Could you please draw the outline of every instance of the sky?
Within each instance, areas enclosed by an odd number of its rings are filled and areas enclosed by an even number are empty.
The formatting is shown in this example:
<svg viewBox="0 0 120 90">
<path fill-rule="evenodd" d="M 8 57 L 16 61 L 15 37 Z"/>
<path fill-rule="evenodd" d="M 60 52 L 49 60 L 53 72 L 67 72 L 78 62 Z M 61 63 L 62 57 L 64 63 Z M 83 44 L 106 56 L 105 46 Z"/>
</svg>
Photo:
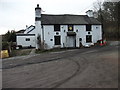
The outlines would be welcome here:
<svg viewBox="0 0 120 90">
<path fill-rule="evenodd" d="M 17 31 L 23 29 L 25 29 L 27 24 L 28 26 L 32 25 L 35 25 L 35 7 L 36 7 L 38 3 L 39 5 L 42 9 L 43 10 L 42 14 L 74 14 L 83 15 L 87 14 L 85 12 L 90 9 L 93 9 L 93 3 L 97 1 L 98 0 L 0 0 L 0 34 L 4 34 L 9 30 L 13 30 Z"/>
</svg>

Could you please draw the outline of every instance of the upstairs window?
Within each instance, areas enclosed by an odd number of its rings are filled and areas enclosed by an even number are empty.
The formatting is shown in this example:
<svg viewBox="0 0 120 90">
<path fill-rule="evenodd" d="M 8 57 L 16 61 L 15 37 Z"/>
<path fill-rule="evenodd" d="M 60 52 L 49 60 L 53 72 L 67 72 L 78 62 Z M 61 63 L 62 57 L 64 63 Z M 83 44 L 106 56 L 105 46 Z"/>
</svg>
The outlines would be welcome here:
<svg viewBox="0 0 120 90">
<path fill-rule="evenodd" d="M 60 31 L 60 25 L 54 25 L 54 31 Z"/>
<path fill-rule="evenodd" d="M 30 41 L 30 38 L 26 38 L 26 41 Z"/>
<path fill-rule="evenodd" d="M 73 31 L 73 25 L 68 25 L 68 31 Z"/>
<path fill-rule="evenodd" d="M 91 25 L 89 24 L 87 25 L 86 26 L 86 31 L 91 31 Z"/>
</svg>

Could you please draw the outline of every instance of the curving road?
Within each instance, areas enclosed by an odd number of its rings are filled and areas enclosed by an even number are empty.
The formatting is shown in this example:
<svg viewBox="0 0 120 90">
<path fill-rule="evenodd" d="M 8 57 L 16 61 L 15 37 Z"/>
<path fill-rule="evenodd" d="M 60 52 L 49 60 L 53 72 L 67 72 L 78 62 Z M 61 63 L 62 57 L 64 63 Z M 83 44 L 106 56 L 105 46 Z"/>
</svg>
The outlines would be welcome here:
<svg viewBox="0 0 120 90">
<path fill-rule="evenodd" d="M 118 46 L 107 46 L 103 47 L 95 47 L 78 49 L 74 49 L 66 51 L 58 52 L 45 53 L 43 54 L 32 56 L 26 56 L 26 58 L 17 58 L 5 60 L 3 60 L 3 88 L 117 88 L 118 84 Z"/>
</svg>

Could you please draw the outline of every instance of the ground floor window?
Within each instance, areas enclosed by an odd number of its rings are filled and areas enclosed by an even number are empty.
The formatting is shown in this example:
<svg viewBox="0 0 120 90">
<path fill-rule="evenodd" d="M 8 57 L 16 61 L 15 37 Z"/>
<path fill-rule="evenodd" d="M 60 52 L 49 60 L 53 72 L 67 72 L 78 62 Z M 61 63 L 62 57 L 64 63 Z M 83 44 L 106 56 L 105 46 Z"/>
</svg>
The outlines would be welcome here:
<svg viewBox="0 0 120 90">
<path fill-rule="evenodd" d="M 30 38 L 26 38 L 26 41 L 30 41 Z"/>
<path fill-rule="evenodd" d="M 54 36 L 54 41 L 55 45 L 61 45 L 61 41 L 60 36 Z"/>
<path fill-rule="evenodd" d="M 86 35 L 86 43 L 88 43 L 92 42 L 92 35 Z"/>
</svg>

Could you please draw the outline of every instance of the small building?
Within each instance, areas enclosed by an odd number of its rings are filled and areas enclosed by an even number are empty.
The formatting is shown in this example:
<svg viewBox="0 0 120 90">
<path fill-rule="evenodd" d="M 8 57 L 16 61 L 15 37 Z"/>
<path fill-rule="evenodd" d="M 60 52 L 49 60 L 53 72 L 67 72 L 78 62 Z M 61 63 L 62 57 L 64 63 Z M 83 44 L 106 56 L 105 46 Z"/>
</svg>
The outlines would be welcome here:
<svg viewBox="0 0 120 90">
<path fill-rule="evenodd" d="M 94 43 L 97 43 L 97 41 L 102 39 L 102 24 L 97 20 L 92 16 L 94 15 L 75 15 L 67 14 L 59 15 L 41 14 L 41 9 L 38 4 L 37 7 L 35 9 L 35 26 L 31 25 L 30 27 L 27 27 L 25 32 L 23 33 L 25 34 L 18 34 L 17 37 L 17 45 L 26 46 L 31 46 L 36 48 L 37 49 L 50 49 L 58 47 L 58 48 L 73 47 L 77 47 L 94 45 Z M 89 12 L 90 10 L 86 13 L 88 14 L 92 14 L 93 13 Z"/>
</svg>

